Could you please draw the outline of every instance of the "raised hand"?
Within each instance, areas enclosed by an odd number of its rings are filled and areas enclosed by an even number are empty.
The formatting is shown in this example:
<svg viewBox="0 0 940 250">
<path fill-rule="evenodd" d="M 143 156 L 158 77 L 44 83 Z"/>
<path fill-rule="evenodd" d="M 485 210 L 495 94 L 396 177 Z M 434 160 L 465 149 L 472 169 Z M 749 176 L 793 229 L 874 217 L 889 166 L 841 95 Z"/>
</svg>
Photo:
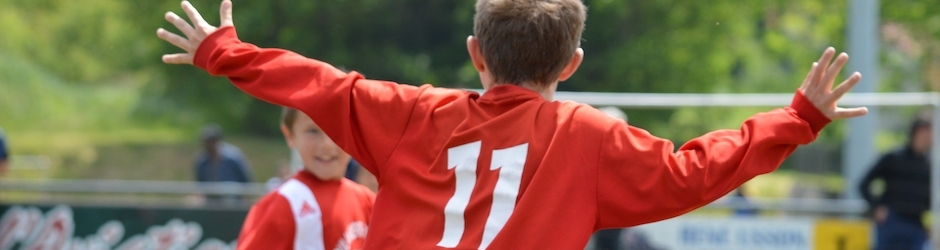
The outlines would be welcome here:
<svg viewBox="0 0 940 250">
<path fill-rule="evenodd" d="M 221 24 L 218 28 L 207 23 L 196 9 L 187 1 L 182 1 L 181 6 L 184 11 L 192 22 L 192 26 L 176 14 L 172 12 L 167 12 L 164 18 L 182 32 L 185 38 L 161 28 L 157 29 L 157 36 L 166 41 L 186 51 L 186 53 L 166 54 L 161 57 L 164 63 L 171 64 L 193 64 L 195 53 L 204 39 L 219 28 L 229 26 L 233 26 L 232 15 L 232 4 L 231 0 L 223 0 L 220 9 L 220 14 Z"/>
<path fill-rule="evenodd" d="M 801 85 L 800 90 L 815 107 L 831 120 L 843 119 L 861 116 L 867 114 L 867 108 L 863 107 L 853 108 L 841 108 L 836 105 L 837 101 L 861 80 L 861 73 L 855 72 L 848 78 L 833 89 L 833 83 L 836 78 L 848 59 L 847 53 L 842 53 L 830 64 L 835 53 L 835 48 L 829 47 L 824 52 L 819 61 L 814 63 L 811 70 Z"/>
</svg>

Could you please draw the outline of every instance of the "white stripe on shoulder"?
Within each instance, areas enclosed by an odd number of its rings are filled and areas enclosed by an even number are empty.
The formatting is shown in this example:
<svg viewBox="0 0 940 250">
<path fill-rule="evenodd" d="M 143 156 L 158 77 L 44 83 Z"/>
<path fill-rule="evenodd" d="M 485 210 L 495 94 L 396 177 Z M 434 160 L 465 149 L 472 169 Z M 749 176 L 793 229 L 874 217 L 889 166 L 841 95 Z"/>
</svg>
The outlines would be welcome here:
<svg viewBox="0 0 940 250">
<path fill-rule="evenodd" d="M 294 249 L 301 250 L 325 250 L 323 235 L 322 214 L 320 207 L 316 200 L 314 195 L 310 189 L 303 183 L 293 178 L 291 178 L 278 188 L 278 193 L 282 196 L 286 198 L 291 208 L 294 218 L 296 227 L 294 239 Z"/>
</svg>

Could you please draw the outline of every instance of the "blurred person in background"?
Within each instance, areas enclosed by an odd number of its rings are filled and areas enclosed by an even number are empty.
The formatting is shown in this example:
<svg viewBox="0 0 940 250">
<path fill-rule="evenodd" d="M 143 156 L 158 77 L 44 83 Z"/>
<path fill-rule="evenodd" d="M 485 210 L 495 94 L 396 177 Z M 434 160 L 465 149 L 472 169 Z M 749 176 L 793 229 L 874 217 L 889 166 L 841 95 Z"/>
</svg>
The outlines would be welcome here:
<svg viewBox="0 0 940 250">
<path fill-rule="evenodd" d="M 930 170 L 927 154 L 932 145 L 932 130 L 930 116 L 922 115 L 914 119 L 910 127 L 908 140 L 907 144 L 882 156 L 875 166 L 870 170 L 860 183 L 860 192 L 870 206 L 877 231 L 876 250 L 895 250 L 922 249 L 927 239 L 926 230 L 921 218 L 929 208 L 930 194 Z M 876 178 L 884 181 L 884 192 L 879 196 L 875 196 L 871 190 L 871 184 Z"/>
<path fill-rule="evenodd" d="M 759 211 L 750 201 L 745 194 L 743 188 L 739 187 L 733 191 L 732 198 L 736 205 L 734 211 L 734 215 L 740 217 L 749 217 L 758 215 Z"/>
<path fill-rule="evenodd" d="M 3 176 L 9 168 L 9 153 L 7 148 L 6 141 L 2 128 L 0 128 L 0 176 Z"/>
<path fill-rule="evenodd" d="M 196 180 L 199 182 L 226 182 L 247 183 L 251 182 L 251 169 L 249 163 L 239 148 L 222 140 L 223 135 L 221 127 L 215 124 L 204 126 L 201 137 L 202 148 L 197 154 L 195 162 L 195 168 Z M 238 196 L 226 196 L 210 195 L 206 197 L 207 202 L 218 204 L 231 205 L 240 203 L 242 197 Z"/>
</svg>

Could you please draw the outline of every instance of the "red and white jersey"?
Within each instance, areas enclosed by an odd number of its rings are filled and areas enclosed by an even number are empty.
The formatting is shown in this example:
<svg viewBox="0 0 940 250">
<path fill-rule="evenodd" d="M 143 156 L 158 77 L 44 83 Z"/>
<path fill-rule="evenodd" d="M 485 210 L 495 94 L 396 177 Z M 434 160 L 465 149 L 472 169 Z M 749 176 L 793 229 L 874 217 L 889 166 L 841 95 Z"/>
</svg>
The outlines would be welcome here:
<svg viewBox="0 0 940 250">
<path fill-rule="evenodd" d="M 739 130 L 718 130 L 687 142 L 676 150 L 674 144 L 583 104 L 544 100 L 538 93 L 513 85 L 495 86 L 482 95 L 472 92 L 364 79 L 359 73 L 345 73 L 328 64 L 280 49 L 261 49 L 238 40 L 233 27 L 223 28 L 206 38 L 196 53 L 195 64 L 214 75 L 226 75 L 237 87 L 258 98 L 304 111 L 340 146 L 377 177 L 380 184 L 365 249 L 582 249 L 593 232 L 603 228 L 626 227 L 670 218 L 696 209 L 722 196 L 757 175 L 774 171 L 798 145 L 812 142 L 829 120 L 798 92 L 791 106 L 759 114 L 745 121 Z"/>
<path fill-rule="evenodd" d="M 375 196 L 368 188 L 346 179 L 327 181 L 320 180 L 307 171 L 300 171 L 292 178 L 264 197 L 252 207 L 244 224 L 237 243 L 237 249 L 279 249 L 334 250 L 361 249 L 364 243 Z"/>
</svg>

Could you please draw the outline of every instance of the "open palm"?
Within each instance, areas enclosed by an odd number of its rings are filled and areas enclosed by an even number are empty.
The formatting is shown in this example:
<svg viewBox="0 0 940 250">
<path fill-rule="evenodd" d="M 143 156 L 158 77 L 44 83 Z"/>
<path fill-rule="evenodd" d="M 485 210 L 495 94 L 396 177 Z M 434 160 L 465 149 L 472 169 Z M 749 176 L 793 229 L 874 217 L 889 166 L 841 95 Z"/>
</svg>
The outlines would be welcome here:
<svg viewBox="0 0 940 250">
<path fill-rule="evenodd" d="M 182 32 L 185 37 L 178 35 L 161 28 L 157 29 L 157 36 L 166 41 L 186 51 L 186 53 L 167 54 L 162 57 L 163 62 L 170 64 L 193 64 L 196 51 L 206 37 L 213 33 L 221 27 L 234 26 L 232 18 L 232 4 L 231 0 L 223 0 L 220 9 L 220 15 L 221 23 L 218 28 L 207 23 L 196 9 L 187 1 L 182 1 L 181 6 L 191 21 L 192 25 L 173 12 L 167 12 L 164 18 Z"/>
<path fill-rule="evenodd" d="M 799 90 L 812 102 L 814 106 L 818 109 L 827 117 L 832 120 L 842 119 L 856 117 L 867 114 L 867 108 L 863 107 L 851 108 L 842 108 L 837 106 L 837 101 L 861 80 L 861 73 L 855 72 L 833 89 L 833 83 L 837 76 L 848 60 L 848 55 L 842 52 L 833 62 L 832 59 L 835 54 L 835 49 L 831 47 L 825 50 L 819 61 L 814 63 L 810 71 Z"/>
</svg>

